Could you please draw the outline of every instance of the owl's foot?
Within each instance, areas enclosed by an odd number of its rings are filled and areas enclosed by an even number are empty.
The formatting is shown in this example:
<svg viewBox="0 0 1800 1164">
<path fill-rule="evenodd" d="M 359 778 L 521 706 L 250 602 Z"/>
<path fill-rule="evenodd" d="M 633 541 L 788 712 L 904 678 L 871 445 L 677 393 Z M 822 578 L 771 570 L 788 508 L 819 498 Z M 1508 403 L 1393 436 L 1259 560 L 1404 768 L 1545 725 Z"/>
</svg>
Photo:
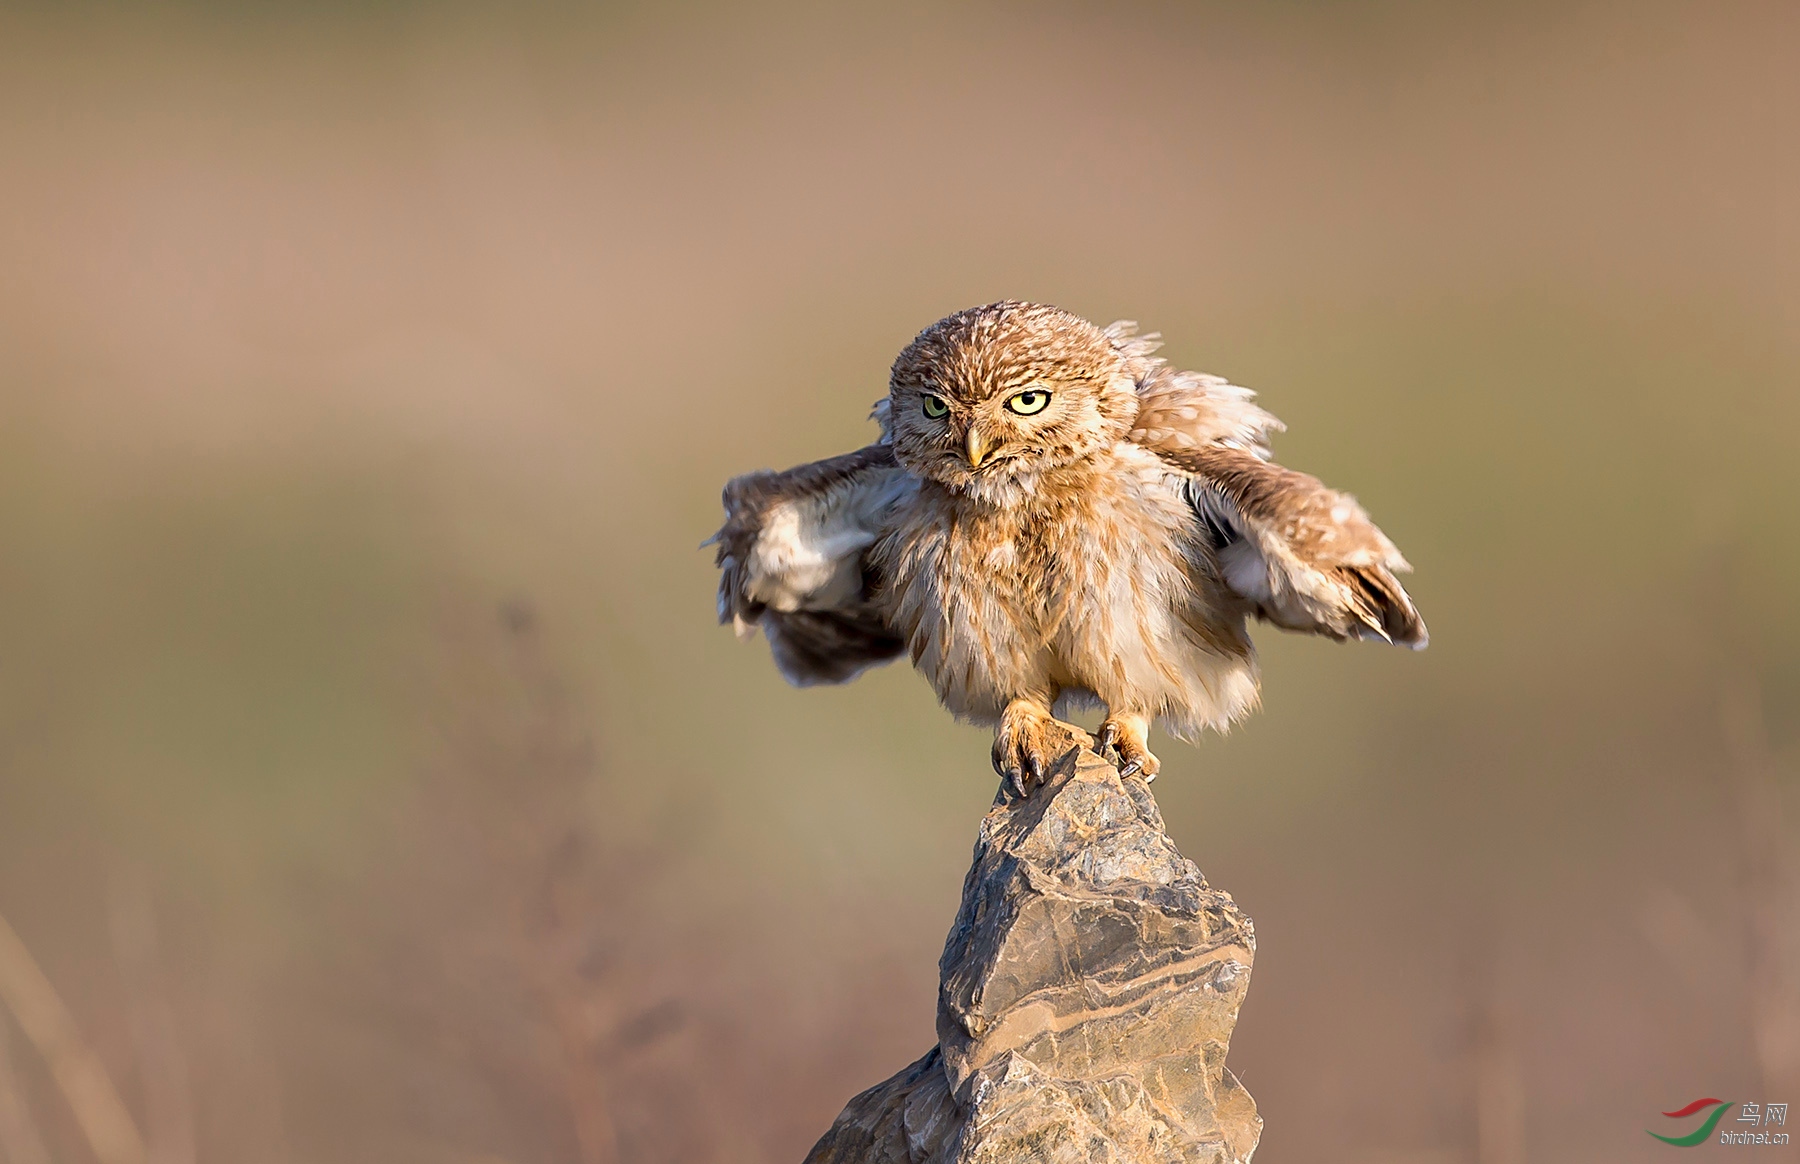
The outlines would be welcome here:
<svg viewBox="0 0 1800 1164">
<path fill-rule="evenodd" d="M 997 727 L 992 752 L 993 763 L 997 772 L 1020 798 L 1026 797 L 1033 786 L 1043 781 L 1055 765 L 1072 751 L 1092 743 L 1088 733 L 1056 719 L 1041 705 L 1028 700 L 1015 700 L 1007 706 Z"/>
<path fill-rule="evenodd" d="M 1115 714 L 1108 717 L 1102 724 L 1097 737 L 1097 749 L 1102 755 L 1115 763 L 1122 779 L 1140 774 L 1147 784 L 1154 781 L 1160 769 L 1160 760 L 1147 748 L 1148 717 L 1128 714 Z"/>
</svg>

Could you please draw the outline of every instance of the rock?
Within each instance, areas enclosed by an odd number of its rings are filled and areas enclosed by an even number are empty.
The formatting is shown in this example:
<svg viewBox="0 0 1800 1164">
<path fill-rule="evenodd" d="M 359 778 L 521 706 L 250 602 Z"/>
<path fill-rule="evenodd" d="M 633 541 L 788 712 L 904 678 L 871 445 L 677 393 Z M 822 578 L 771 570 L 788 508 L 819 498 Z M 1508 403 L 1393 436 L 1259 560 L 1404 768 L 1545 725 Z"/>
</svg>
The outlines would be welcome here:
<svg viewBox="0 0 1800 1164">
<path fill-rule="evenodd" d="M 940 962 L 938 1046 L 903 1071 L 854 1098 L 805 1160 L 809 1164 L 1014 1164 L 1021 1162 L 1249 1162 L 1263 1127 L 1251 1098 L 1223 1063 L 1254 960 L 1253 924 L 1223 891 L 1215 890 L 1170 841 L 1149 788 L 1085 749 L 1070 753 L 1026 800 L 1013 800 L 1003 791 L 984 820 L 957 916 Z"/>
</svg>

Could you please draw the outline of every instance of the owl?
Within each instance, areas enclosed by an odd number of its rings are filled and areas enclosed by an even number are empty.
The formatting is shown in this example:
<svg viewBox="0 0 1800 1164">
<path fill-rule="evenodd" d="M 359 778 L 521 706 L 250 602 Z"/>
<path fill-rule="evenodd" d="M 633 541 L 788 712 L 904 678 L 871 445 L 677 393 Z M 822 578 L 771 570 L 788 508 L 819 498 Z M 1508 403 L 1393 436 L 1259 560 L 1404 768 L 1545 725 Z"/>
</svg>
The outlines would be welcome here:
<svg viewBox="0 0 1800 1164">
<path fill-rule="evenodd" d="M 1215 376 L 1177 370 L 1155 355 L 1159 338 L 1124 320 L 1102 328 L 1054 306 L 1006 300 L 958 312 L 923 330 L 893 363 L 888 394 L 873 407 L 881 437 L 860 450 L 787 470 L 738 476 L 724 488 L 725 523 L 716 535 L 720 617 L 746 638 L 763 629 L 780 672 L 793 684 L 839 683 L 905 653 L 954 716 L 994 728 L 993 766 L 1020 796 L 1088 734 L 1061 719 L 1082 706 L 1104 709 L 1093 744 L 1128 776 L 1154 779 L 1161 764 L 1147 745 L 1152 724 L 1189 742 L 1205 729 L 1223 730 L 1258 705 L 1260 679 L 1248 619 L 1341 641 L 1359 639 L 1424 648 L 1427 628 L 1397 577 L 1409 564 L 1352 497 L 1271 461 L 1269 435 L 1285 427 L 1245 390 Z"/>
</svg>

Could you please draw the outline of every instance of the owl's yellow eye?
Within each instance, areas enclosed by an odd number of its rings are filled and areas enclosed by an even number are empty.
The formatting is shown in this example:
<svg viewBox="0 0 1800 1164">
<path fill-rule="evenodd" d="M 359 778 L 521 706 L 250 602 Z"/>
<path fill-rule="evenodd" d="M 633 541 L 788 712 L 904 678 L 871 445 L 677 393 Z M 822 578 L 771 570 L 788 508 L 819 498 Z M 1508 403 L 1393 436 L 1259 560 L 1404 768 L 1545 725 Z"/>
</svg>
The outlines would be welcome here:
<svg viewBox="0 0 1800 1164">
<path fill-rule="evenodd" d="M 923 413 L 930 418 L 937 419 L 946 416 L 949 410 L 947 405 L 942 398 L 935 395 L 926 394 L 923 398 Z"/>
<path fill-rule="evenodd" d="M 1007 407 L 1016 413 L 1023 415 L 1031 415 L 1042 411 L 1050 403 L 1051 393 L 1041 389 L 1030 389 L 1012 396 L 1007 402 Z"/>
</svg>

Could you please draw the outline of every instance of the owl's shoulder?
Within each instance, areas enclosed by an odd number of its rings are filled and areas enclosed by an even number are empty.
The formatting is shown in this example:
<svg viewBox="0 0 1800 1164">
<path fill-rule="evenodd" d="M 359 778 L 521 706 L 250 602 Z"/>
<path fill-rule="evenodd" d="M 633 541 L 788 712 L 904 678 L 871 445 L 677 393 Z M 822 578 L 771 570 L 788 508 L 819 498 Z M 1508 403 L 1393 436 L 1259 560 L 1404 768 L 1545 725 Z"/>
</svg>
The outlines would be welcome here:
<svg viewBox="0 0 1800 1164">
<path fill-rule="evenodd" d="M 1154 451 L 1128 440 L 1118 442 L 1098 458 L 1097 473 L 1079 489 L 1072 491 L 1072 499 L 1093 511 L 1116 510 L 1121 507 L 1147 507 L 1162 510 L 1173 504 L 1186 507 L 1186 476 Z"/>
</svg>

